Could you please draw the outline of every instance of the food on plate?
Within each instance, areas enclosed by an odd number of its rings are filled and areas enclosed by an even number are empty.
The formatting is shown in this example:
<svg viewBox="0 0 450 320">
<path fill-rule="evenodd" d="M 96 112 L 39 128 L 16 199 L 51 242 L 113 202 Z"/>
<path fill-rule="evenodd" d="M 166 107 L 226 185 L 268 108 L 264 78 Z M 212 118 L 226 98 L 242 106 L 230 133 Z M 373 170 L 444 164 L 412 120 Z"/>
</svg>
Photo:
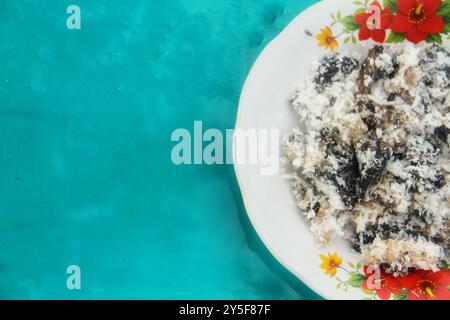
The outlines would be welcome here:
<svg viewBox="0 0 450 320">
<path fill-rule="evenodd" d="M 330 54 L 313 64 L 310 73 L 299 85 L 292 99 L 292 106 L 299 116 L 298 126 L 285 136 L 283 143 L 289 166 L 292 189 L 297 203 L 308 221 L 316 242 L 323 246 L 337 236 L 347 239 L 368 265 L 381 265 L 394 274 L 405 274 L 412 268 L 437 271 L 449 255 L 450 169 L 449 143 L 450 127 L 450 51 L 442 45 L 407 45 L 373 46 L 364 55 L 336 53 Z"/>
</svg>

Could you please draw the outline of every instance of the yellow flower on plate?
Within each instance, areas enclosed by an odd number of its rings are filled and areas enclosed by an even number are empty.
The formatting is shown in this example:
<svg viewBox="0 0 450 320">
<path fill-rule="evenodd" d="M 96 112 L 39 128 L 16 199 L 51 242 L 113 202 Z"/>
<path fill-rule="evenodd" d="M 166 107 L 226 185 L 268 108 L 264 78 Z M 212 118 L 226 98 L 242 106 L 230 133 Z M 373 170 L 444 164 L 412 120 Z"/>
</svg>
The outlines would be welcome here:
<svg viewBox="0 0 450 320">
<path fill-rule="evenodd" d="M 323 28 L 325 29 L 321 29 L 321 33 L 316 36 L 316 38 L 319 42 L 318 46 L 322 46 L 326 48 L 324 49 L 329 49 L 333 51 L 339 46 L 338 42 L 334 36 L 332 30 L 328 27 Z"/>
<path fill-rule="evenodd" d="M 324 255 L 320 255 L 320 257 L 323 262 L 320 266 L 324 271 L 325 269 L 325 274 L 327 274 L 331 276 L 332 277 L 336 275 L 337 269 L 342 263 L 342 258 L 340 258 L 335 252 L 333 255 L 329 253 L 328 256 Z"/>
</svg>

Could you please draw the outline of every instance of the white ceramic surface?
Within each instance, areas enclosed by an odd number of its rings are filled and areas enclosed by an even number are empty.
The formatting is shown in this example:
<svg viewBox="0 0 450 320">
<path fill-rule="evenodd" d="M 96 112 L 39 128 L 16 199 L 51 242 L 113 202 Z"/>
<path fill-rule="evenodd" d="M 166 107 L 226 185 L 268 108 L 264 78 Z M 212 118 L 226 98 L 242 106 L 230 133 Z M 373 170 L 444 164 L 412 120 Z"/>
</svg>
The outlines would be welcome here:
<svg viewBox="0 0 450 320">
<path fill-rule="evenodd" d="M 294 92 L 297 84 L 307 73 L 312 62 L 317 60 L 326 53 L 325 49 L 317 46 L 317 40 L 304 31 L 309 31 L 316 35 L 320 30 L 331 22 L 330 15 L 340 10 L 344 16 L 353 14 L 356 8 L 351 0 L 323 0 L 302 13 L 274 40 L 265 48 L 253 67 L 247 79 L 241 95 L 236 128 L 244 129 L 280 129 L 283 135 L 298 124 L 296 116 L 292 111 L 288 101 Z M 269 250 L 284 266 L 318 294 L 327 299 L 363 299 L 364 293 L 360 290 L 338 290 L 336 281 L 329 278 L 319 266 L 321 262 L 319 255 L 336 252 L 342 257 L 346 264 L 350 261 L 356 264 L 359 260 L 358 256 L 351 252 L 349 244 L 342 241 L 336 241 L 325 248 L 318 249 L 313 242 L 313 238 L 299 209 L 294 202 L 289 183 L 283 176 L 283 172 L 273 176 L 260 175 L 260 165 L 234 165 L 247 212 L 255 229 Z M 370 42 L 343 45 L 341 40 L 339 51 L 363 50 L 374 43 Z"/>
</svg>

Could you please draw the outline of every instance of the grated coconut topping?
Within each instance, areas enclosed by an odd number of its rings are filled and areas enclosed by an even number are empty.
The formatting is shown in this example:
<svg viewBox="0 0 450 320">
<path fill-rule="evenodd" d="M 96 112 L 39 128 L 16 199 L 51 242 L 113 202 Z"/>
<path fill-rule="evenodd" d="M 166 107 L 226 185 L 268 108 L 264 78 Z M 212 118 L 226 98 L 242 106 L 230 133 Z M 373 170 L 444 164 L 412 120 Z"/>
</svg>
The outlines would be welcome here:
<svg viewBox="0 0 450 320">
<path fill-rule="evenodd" d="M 347 239 L 368 265 L 382 265 L 394 273 L 405 273 L 412 268 L 436 271 L 449 255 L 450 170 L 449 151 L 450 116 L 450 52 L 444 47 L 435 45 L 374 46 L 363 56 L 336 53 L 325 56 L 313 65 L 309 74 L 299 85 L 292 99 L 292 106 L 300 117 L 299 128 L 294 128 L 284 139 L 284 148 L 292 170 L 291 185 L 298 205 L 306 217 L 318 245 L 326 245 L 335 235 Z M 300 125 L 307 128 L 302 131 Z"/>
</svg>

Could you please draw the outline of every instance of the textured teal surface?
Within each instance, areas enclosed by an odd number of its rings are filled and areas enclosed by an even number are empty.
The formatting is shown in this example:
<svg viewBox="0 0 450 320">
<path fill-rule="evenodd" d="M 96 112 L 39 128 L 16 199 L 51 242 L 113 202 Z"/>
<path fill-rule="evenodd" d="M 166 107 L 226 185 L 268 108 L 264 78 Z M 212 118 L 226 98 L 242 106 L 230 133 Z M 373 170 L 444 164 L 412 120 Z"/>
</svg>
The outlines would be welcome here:
<svg viewBox="0 0 450 320">
<path fill-rule="evenodd" d="M 278 264 L 264 247 L 250 225 L 244 209 L 232 166 L 173 166 L 170 156 L 172 131 L 178 127 L 192 128 L 194 120 L 203 120 L 204 126 L 222 129 L 233 128 L 240 91 L 248 71 L 259 53 L 297 14 L 316 1 L 312 0 L 70 0 L 0 0 L 0 298 L 42 299 L 92 298 L 251 299 L 287 299 L 318 298 L 313 293 Z M 69 291 L 66 287 L 66 267 L 72 264 L 80 265 L 82 272 L 82 291 Z M 82 9 L 82 30 L 76 31 L 66 29 L 66 6 L 77 3 Z"/>
</svg>

